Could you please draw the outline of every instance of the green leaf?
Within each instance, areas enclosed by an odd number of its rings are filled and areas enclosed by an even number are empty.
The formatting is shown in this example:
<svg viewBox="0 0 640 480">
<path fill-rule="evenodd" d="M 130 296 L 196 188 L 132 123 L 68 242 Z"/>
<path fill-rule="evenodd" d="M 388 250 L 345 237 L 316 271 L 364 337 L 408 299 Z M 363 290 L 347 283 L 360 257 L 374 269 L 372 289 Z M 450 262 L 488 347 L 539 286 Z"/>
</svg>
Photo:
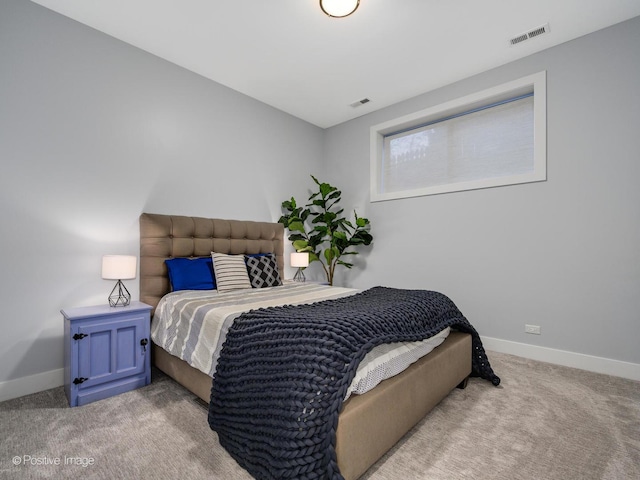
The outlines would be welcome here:
<svg viewBox="0 0 640 480">
<path fill-rule="evenodd" d="M 350 268 L 354 265 L 351 263 L 345 262 L 341 260 L 338 260 L 337 263 L 344 266 L 348 268 Z"/>
<path fill-rule="evenodd" d="M 348 228 L 352 230 L 355 228 L 353 224 L 348 220 L 347 219 L 343 219 L 342 222 L 344 228 L 346 229 Z"/>
<path fill-rule="evenodd" d="M 324 252 L 325 259 L 326 259 L 328 264 L 330 264 L 335 256 L 334 251 L 332 248 L 326 248 Z"/>
<path fill-rule="evenodd" d="M 373 238 L 368 232 L 364 231 L 357 231 L 351 239 L 352 246 L 353 245 L 363 244 L 366 245 L 370 245 L 373 239 Z"/>
<path fill-rule="evenodd" d="M 296 202 L 294 197 L 290 197 L 292 198 L 289 200 L 284 201 L 282 204 L 282 208 L 284 208 L 288 210 L 292 210 L 296 208 Z"/>
<path fill-rule="evenodd" d="M 325 234 L 317 234 L 309 237 L 309 245 L 316 247 L 324 243 Z"/>
<path fill-rule="evenodd" d="M 333 237 L 337 239 L 346 240 L 347 240 L 347 237 L 345 233 L 341 231 L 334 231 L 333 233 Z"/>
<path fill-rule="evenodd" d="M 305 250 L 308 246 L 308 242 L 305 240 L 297 240 L 293 242 L 293 245 L 297 252 L 298 251 Z"/>
<path fill-rule="evenodd" d="M 297 240 L 306 240 L 306 237 L 303 235 L 299 233 L 291 233 L 293 234 L 289 235 L 288 239 L 293 242 Z"/>
<path fill-rule="evenodd" d="M 336 218 L 336 214 L 332 212 L 326 212 L 323 217 L 324 217 L 324 222 L 328 224 L 332 223 Z"/>
<path fill-rule="evenodd" d="M 321 184 L 320 185 L 320 192 L 323 198 L 326 198 L 328 195 L 337 190 L 336 188 L 327 183 L 323 183 Z"/>
<path fill-rule="evenodd" d="M 288 227 L 290 231 L 296 231 L 305 232 L 305 228 L 303 223 L 299 220 L 295 220 L 290 222 Z"/>
</svg>

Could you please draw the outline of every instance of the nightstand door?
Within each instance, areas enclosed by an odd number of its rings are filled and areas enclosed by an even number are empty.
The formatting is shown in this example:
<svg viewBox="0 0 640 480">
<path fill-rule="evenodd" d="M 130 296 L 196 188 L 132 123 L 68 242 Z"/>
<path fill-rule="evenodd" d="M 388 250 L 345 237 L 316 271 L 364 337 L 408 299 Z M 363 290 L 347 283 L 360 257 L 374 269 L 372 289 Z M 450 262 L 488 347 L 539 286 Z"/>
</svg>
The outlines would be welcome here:
<svg viewBox="0 0 640 480">
<path fill-rule="evenodd" d="M 83 337 L 77 341 L 78 377 L 83 380 L 79 385 L 80 390 L 145 372 L 145 359 L 148 354 L 148 349 L 145 324 L 148 320 L 148 313 L 138 315 L 127 315 L 125 319 L 117 320 L 110 319 L 102 322 L 79 326 L 71 332 L 72 336 L 76 334 Z"/>
</svg>

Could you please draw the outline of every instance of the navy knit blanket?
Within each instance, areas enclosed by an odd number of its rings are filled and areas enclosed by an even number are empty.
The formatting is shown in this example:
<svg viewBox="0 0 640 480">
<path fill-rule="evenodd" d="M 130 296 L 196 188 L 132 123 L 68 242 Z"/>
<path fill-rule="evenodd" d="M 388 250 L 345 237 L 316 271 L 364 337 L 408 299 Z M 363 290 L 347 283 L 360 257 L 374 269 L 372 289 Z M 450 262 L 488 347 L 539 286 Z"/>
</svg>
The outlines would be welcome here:
<svg viewBox="0 0 640 480">
<path fill-rule="evenodd" d="M 473 343 L 472 364 L 473 373 L 498 385 L 500 381 L 491 368 L 478 334 L 449 298 L 437 292 L 376 287 L 352 296 L 307 305 L 275 307 L 250 311 L 237 318 L 229 330 L 221 352 L 213 382 L 208 418 L 211 428 L 217 432 L 222 446 L 256 479 L 342 479 L 336 463 L 335 434 L 343 399 L 361 360 L 374 347 L 383 343 L 421 340 L 434 335 L 448 326 L 471 334 Z"/>
</svg>

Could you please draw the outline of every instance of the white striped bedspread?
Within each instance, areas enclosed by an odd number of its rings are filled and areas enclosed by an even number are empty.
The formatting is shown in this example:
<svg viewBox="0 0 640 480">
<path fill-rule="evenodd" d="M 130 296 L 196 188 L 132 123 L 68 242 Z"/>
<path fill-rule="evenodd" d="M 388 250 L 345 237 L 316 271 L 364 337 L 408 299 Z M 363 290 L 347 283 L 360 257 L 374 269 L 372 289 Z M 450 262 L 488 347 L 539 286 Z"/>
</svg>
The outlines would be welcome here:
<svg viewBox="0 0 640 480">
<path fill-rule="evenodd" d="M 356 294 L 359 290 L 308 283 L 286 282 L 283 286 L 255 289 L 245 289 L 222 293 L 212 290 L 200 291 L 188 290 L 169 293 L 162 298 L 155 311 L 151 326 L 151 336 L 153 341 L 169 353 L 185 361 L 193 367 L 213 377 L 220 352 L 230 325 L 241 313 L 254 309 L 275 306 L 304 304 Z M 345 400 L 353 393 L 362 395 L 382 381 L 399 373 L 442 343 L 451 331 L 447 328 L 434 336 L 420 342 L 400 342 L 380 345 L 371 350 L 360 363 L 356 375 L 347 392 Z"/>
</svg>

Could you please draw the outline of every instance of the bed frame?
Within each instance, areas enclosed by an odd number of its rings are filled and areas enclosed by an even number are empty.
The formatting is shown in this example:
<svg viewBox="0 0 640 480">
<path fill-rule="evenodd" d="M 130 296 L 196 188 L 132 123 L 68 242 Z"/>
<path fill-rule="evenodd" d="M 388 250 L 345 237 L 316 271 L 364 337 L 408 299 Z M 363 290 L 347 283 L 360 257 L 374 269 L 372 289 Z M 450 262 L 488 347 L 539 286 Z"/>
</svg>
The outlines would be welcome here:
<svg viewBox="0 0 640 480">
<path fill-rule="evenodd" d="M 452 331 L 446 340 L 431 353 L 412 365 L 402 373 L 384 381 L 374 389 L 363 395 L 353 395 L 343 405 L 336 433 L 336 450 L 338 465 L 345 480 L 353 480 L 359 477 L 457 386 L 464 386 L 471 371 L 471 335 Z M 280 272 L 284 272 L 284 226 L 277 223 L 211 219 L 143 213 L 140 218 L 140 300 L 155 308 L 162 296 L 171 291 L 164 261 L 169 258 L 209 256 L 212 251 L 230 254 L 275 253 Z M 157 346 L 153 345 L 153 361 L 155 366 L 203 400 L 209 403 L 212 378 Z"/>
</svg>

